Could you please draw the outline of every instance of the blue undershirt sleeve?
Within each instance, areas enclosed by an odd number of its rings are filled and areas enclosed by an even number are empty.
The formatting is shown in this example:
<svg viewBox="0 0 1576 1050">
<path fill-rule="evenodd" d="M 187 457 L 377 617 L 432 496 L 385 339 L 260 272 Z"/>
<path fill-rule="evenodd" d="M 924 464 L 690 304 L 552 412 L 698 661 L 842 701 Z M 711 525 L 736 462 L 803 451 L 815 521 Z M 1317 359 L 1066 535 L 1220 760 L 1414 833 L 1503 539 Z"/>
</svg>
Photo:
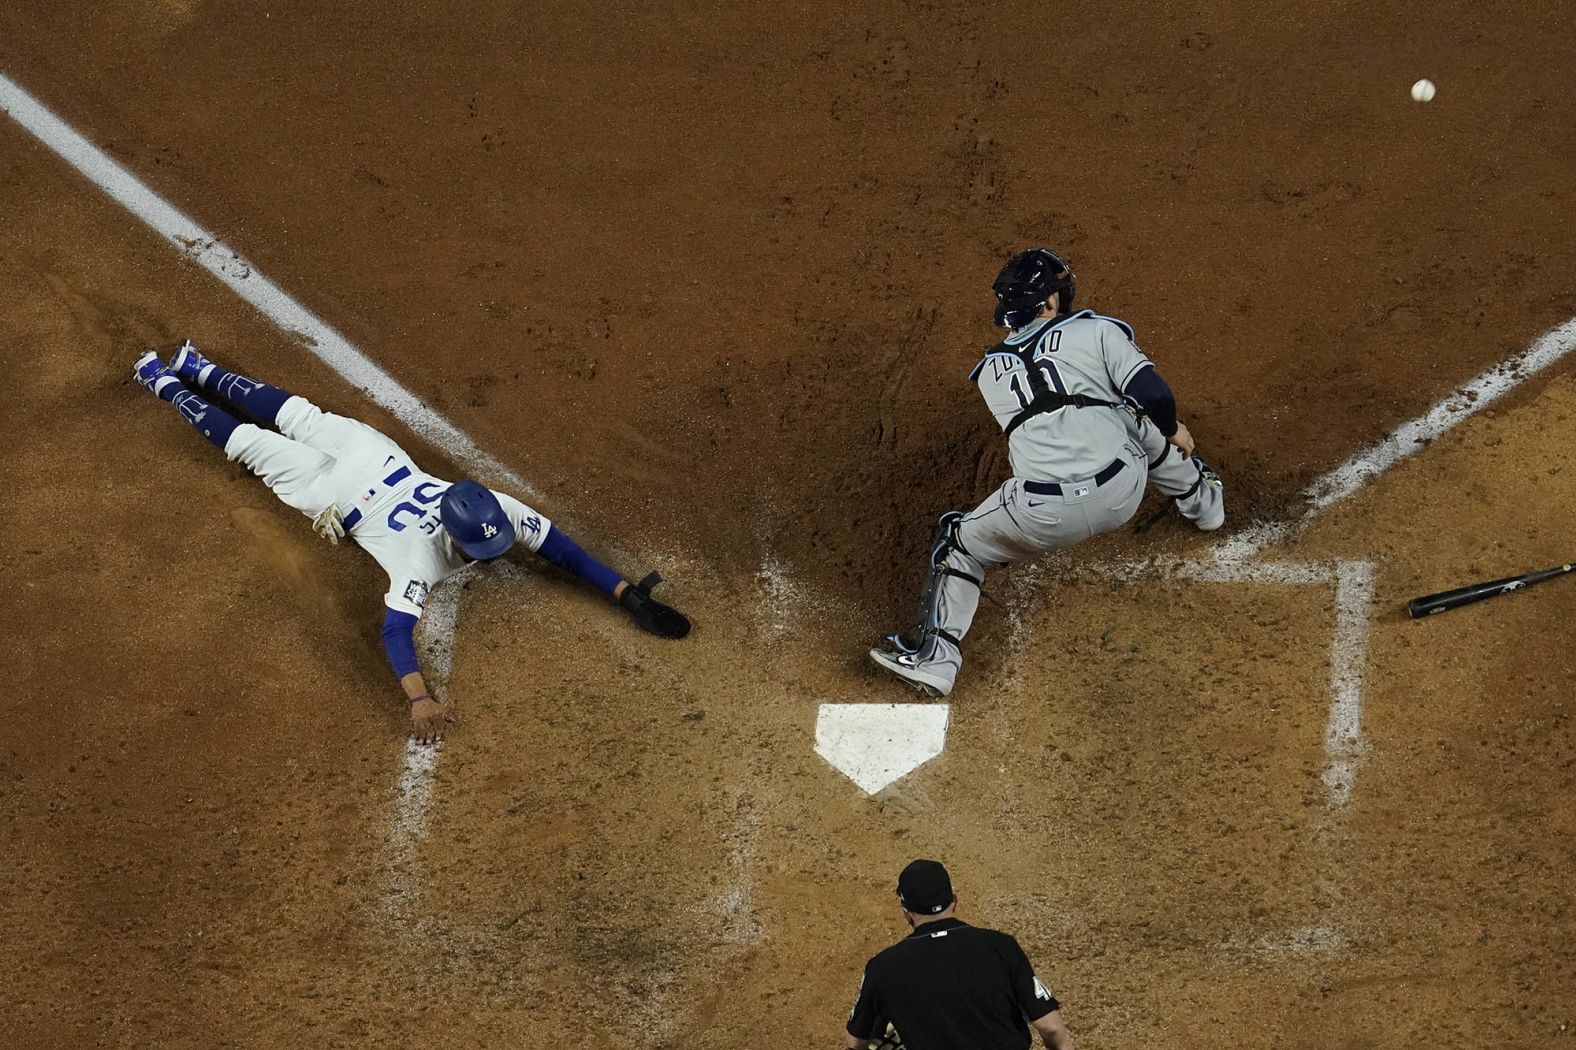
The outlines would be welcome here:
<svg viewBox="0 0 1576 1050">
<path fill-rule="evenodd" d="M 389 662 L 397 677 L 401 678 L 419 670 L 414 641 L 414 628 L 419 619 L 414 615 L 396 610 L 387 609 L 381 635 Z"/>
<path fill-rule="evenodd" d="M 556 525 L 549 525 L 547 534 L 537 552 L 548 561 L 581 579 L 591 583 L 610 595 L 622 580 L 622 575 L 589 555 Z"/>
<path fill-rule="evenodd" d="M 1164 437 L 1172 437 L 1177 430 L 1176 402 L 1172 390 L 1154 367 L 1150 366 L 1143 368 L 1130 379 L 1123 393 L 1138 403 Z"/>
</svg>

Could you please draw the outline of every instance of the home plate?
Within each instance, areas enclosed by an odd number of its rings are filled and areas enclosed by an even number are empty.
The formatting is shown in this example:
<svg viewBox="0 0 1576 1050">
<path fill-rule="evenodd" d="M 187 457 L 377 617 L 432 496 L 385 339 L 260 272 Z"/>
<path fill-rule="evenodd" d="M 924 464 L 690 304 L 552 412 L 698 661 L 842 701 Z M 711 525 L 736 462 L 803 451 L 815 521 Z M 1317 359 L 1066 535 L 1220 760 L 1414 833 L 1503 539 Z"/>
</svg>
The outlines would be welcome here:
<svg viewBox="0 0 1576 1050">
<path fill-rule="evenodd" d="M 943 752 L 951 710 L 946 704 L 850 704 L 821 704 L 816 729 L 815 752 L 869 794 L 876 793 Z"/>
</svg>

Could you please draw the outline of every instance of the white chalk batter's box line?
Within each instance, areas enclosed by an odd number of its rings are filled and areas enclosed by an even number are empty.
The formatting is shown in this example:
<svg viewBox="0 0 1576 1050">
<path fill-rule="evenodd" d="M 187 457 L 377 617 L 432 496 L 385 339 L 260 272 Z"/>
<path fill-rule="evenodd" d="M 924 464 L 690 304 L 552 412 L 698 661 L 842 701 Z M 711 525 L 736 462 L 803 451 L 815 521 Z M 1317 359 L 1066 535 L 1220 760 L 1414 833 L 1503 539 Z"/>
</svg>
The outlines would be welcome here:
<svg viewBox="0 0 1576 1050">
<path fill-rule="evenodd" d="M 1362 733 L 1362 711 L 1374 589 L 1374 565 L 1367 561 L 1305 562 L 1266 562 L 1255 560 L 1268 546 L 1288 539 L 1307 527 L 1322 511 L 1354 495 L 1370 481 L 1514 390 L 1524 381 L 1552 366 L 1576 348 L 1576 319 L 1571 319 L 1541 335 L 1525 350 L 1492 367 L 1435 404 L 1427 413 L 1396 428 L 1377 444 L 1358 453 L 1311 484 L 1303 493 L 1308 509 L 1299 522 L 1259 524 L 1229 538 L 1204 559 L 1186 562 L 1155 559 L 1132 567 L 1107 566 L 1117 571 L 1160 572 L 1202 582 L 1308 584 L 1332 582 L 1335 588 L 1336 625 L 1331 654 L 1330 712 L 1325 739 L 1327 764 L 1323 777 L 1332 807 L 1343 807 L 1351 797 L 1358 763 L 1365 748 Z"/>
<path fill-rule="evenodd" d="M 1332 807 L 1344 806 L 1350 798 L 1358 762 L 1365 747 L 1361 732 L 1362 707 L 1374 587 L 1374 563 L 1348 560 L 1289 562 L 1152 559 L 1140 562 L 1092 567 L 1095 572 L 1105 569 L 1105 578 L 1127 580 L 1158 576 L 1182 579 L 1194 582 L 1292 586 L 1325 585 L 1334 588 L 1335 622 L 1330 654 L 1329 714 L 1325 735 L 1326 768 L 1322 776 Z"/>
</svg>

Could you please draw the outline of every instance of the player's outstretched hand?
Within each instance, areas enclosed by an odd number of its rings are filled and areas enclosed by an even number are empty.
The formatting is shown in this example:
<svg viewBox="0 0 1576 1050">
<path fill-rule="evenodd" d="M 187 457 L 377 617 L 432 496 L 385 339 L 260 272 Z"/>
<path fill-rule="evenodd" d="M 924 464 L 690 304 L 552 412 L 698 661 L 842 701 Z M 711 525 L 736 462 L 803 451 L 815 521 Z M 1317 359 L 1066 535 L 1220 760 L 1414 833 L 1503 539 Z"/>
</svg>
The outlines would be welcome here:
<svg viewBox="0 0 1576 1050">
<path fill-rule="evenodd" d="M 1172 444 L 1179 448 L 1185 457 L 1192 457 L 1194 453 L 1195 443 L 1188 428 L 1179 420 L 1177 424 L 1177 432 L 1168 439 Z"/>
<path fill-rule="evenodd" d="M 688 618 L 673 608 L 651 597 L 650 592 L 661 580 L 660 574 L 653 572 L 638 584 L 628 585 L 618 600 L 620 605 L 630 612 L 636 626 L 645 631 L 660 637 L 677 639 L 684 638 L 690 632 L 691 624 Z"/>
<path fill-rule="evenodd" d="M 424 744 L 433 744 L 442 740 L 447 725 L 456 721 L 444 705 L 431 697 L 425 697 L 411 704 L 412 736 L 418 742 Z"/>
</svg>

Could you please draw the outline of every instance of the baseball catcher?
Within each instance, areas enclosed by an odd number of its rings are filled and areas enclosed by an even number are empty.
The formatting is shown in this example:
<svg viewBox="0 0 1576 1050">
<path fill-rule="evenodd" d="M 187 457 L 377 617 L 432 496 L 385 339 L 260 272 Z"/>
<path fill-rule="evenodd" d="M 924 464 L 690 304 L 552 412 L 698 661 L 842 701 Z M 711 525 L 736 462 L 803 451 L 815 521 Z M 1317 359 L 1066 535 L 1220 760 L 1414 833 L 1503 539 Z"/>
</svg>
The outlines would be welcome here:
<svg viewBox="0 0 1576 1050">
<path fill-rule="evenodd" d="M 409 700 L 414 736 L 424 744 L 439 741 L 450 718 L 446 707 L 432 696 L 419 669 L 413 633 L 432 587 L 469 562 L 491 562 L 519 543 L 575 576 L 598 587 L 630 613 L 637 627 L 662 637 L 683 638 L 691 629 L 687 617 L 651 597 L 650 590 L 661 579 L 654 572 L 636 586 L 588 554 L 554 523 L 516 499 L 470 480 L 451 483 L 423 472 L 393 440 L 362 422 L 325 412 L 305 398 L 215 365 L 187 340 L 167 365 L 151 350 L 137 359 L 133 370 L 137 382 L 171 405 L 211 443 L 258 475 L 283 502 L 306 515 L 319 535 L 336 544 L 348 536 L 374 557 L 390 578 L 381 637 L 391 666 Z M 253 421 L 246 423 L 217 403 L 218 398 Z"/>
<path fill-rule="evenodd" d="M 1178 417 L 1174 393 L 1135 343 L 1129 325 L 1086 309 L 1073 311 L 1076 281 L 1070 262 L 1051 250 L 1035 247 L 1012 256 L 995 279 L 995 323 L 1010 333 L 988 350 L 970 374 L 1007 440 L 1013 476 L 971 513 L 950 512 L 941 516 L 930 547 L 930 569 L 915 629 L 886 637 L 890 646 L 869 651 L 875 663 L 934 697 L 950 693 L 962 662 L 961 644 L 976 612 L 985 568 L 1032 557 L 1120 527 L 1137 512 L 1147 481 L 1173 500 L 1183 516 L 1204 532 L 1219 529 L 1225 520 L 1222 484 L 1215 472 L 1194 455 L 1194 439 Z"/>
</svg>

